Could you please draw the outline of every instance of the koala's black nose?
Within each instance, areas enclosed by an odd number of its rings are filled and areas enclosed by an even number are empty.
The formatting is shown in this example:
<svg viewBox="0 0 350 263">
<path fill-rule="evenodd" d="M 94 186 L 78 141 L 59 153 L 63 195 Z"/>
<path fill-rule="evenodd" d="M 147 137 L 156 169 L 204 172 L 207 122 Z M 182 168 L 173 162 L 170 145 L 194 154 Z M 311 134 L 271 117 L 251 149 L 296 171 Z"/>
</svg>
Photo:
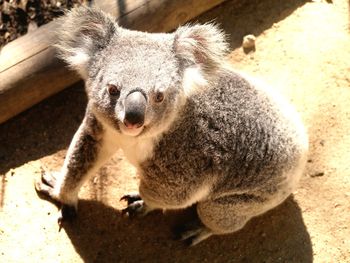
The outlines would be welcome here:
<svg viewBox="0 0 350 263">
<path fill-rule="evenodd" d="M 132 92 L 126 97 L 125 102 L 125 112 L 124 123 L 127 128 L 137 128 L 141 127 L 144 123 L 146 106 L 147 102 L 145 97 L 142 93 L 138 91 L 133 91 L 135 92 Z"/>
</svg>

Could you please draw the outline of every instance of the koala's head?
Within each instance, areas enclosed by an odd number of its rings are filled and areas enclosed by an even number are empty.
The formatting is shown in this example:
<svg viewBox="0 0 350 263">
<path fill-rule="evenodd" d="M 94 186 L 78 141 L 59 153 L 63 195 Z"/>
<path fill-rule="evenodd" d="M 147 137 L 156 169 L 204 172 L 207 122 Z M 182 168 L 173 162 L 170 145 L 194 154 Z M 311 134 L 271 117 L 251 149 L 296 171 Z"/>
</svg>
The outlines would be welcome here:
<svg viewBox="0 0 350 263">
<path fill-rule="evenodd" d="M 220 67 L 227 48 L 223 33 L 214 25 L 210 24 L 179 27 L 174 33 L 153 34 L 128 30 L 120 27 L 108 16 L 100 11 L 86 7 L 82 7 L 69 12 L 61 21 L 61 26 L 58 32 L 59 41 L 58 46 L 59 54 L 72 68 L 76 69 L 85 80 L 90 105 L 96 115 L 125 135 L 136 136 L 151 136 L 159 133 L 168 128 L 192 92 L 199 87 L 205 86 Z"/>
</svg>

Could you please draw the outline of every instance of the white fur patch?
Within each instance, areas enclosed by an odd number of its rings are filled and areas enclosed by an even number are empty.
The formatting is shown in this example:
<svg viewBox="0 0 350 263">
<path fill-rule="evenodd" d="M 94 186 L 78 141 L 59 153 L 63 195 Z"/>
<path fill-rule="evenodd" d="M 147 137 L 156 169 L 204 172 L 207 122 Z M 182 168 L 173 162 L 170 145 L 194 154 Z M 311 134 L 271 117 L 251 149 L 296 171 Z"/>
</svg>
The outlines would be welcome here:
<svg viewBox="0 0 350 263">
<path fill-rule="evenodd" d="M 69 56 L 67 59 L 67 62 L 71 64 L 79 73 L 84 79 L 87 77 L 86 67 L 87 61 L 88 63 L 89 58 L 88 54 L 85 53 L 83 49 L 74 49 L 73 56 Z"/>
<path fill-rule="evenodd" d="M 206 79 L 204 77 L 199 67 L 191 67 L 185 69 L 183 83 L 184 92 L 186 97 L 190 97 L 193 94 L 200 91 L 200 89 L 204 87 L 208 84 Z"/>
<path fill-rule="evenodd" d="M 116 131 L 106 119 L 97 112 L 95 114 L 97 115 L 105 128 L 108 135 L 109 136 L 105 139 L 118 145 L 119 148 L 122 149 L 124 154 L 130 163 L 136 167 L 141 163 L 152 156 L 153 152 L 154 146 L 157 141 L 159 137 L 159 134 L 152 135 L 148 136 L 142 136 L 138 137 L 136 134 L 142 132 L 143 127 L 135 130 L 135 134 L 130 134 L 130 132 L 125 132 L 125 128 L 121 127 L 122 133 Z"/>
<path fill-rule="evenodd" d="M 124 135 L 120 135 L 118 139 L 120 146 L 129 162 L 135 166 L 138 167 L 140 163 L 141 163 L 152 156 L 155 143 L 156 140 L 152 138 L 146 137 L 141 137 L 141 138 Z"/>
<path fill-rule="evenodd" d="M 185 59 L 193 62 L 198 65 L 201 64 L 213 64 L 220 65 L 222 59 L 225 55 L 228 50 L 228 44 L 225 40 L 225 35 L 222 30 L 218 28 L 215 24 L 211 23 L 199 25 L 186 25 L 178 28 L 175 33 L 176 37 L 175 43 L 176 53 L 181 57 Z"/>
</svg>

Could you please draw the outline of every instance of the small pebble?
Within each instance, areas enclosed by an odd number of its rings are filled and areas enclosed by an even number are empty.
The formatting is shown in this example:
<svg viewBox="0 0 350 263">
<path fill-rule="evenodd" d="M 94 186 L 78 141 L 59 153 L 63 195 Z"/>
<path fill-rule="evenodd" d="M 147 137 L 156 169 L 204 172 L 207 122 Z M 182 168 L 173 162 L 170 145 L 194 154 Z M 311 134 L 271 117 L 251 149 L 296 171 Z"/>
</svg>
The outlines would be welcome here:
<svg viewBox="0 0 350 263">
<path fill-rule="evenodd" d="M 325 173 L 323 172 L 316 172 L 318 173 L 310 174 L 310 177 L 320 177 L 324 176 Z"/>
<path fill-rule="evenodd" d="M 98 177 L 94 177 L 93 179 L 93 183 L 96 184 L 98 183 Z"/>
<path fill-rule="evenodd" d="M 254 35 L 250 34 L 245 36 L 244 35 L 242 46 L 245 49 L 251 49 L 255 48 L 255 43 L 256 37 Z"/>
</svg>

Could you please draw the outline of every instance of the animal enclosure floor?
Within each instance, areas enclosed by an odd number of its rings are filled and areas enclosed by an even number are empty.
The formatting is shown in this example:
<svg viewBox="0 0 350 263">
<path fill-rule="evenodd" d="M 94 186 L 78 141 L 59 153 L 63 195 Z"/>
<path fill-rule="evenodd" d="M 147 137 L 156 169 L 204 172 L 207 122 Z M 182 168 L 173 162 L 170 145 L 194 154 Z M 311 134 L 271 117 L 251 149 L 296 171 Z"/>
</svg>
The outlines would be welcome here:
<svg viewBox="0 0 350 263">
<path fill-rule="evenodd" d="M 301 114 L 309 132 L 310 142 L 310 154 L 306 170 L 294 195 L 277 208 L 250 221 L 245 228 L 234 234 L 212 237 L 195 247 L 187 248 L 180 242 L 172 239 L 172 227 L 193 216 L 192 211 L 168 212 L 164 214 L 155 212 L 142 219 L 130 220 L 122 216 L 120 210 L 126 205 L 119 200 L 123 194 L 137 190 L 137 180 L 135 172 L 120 152 L 85 185 L 80 194 L 79 215 L 75 222 L 68 224 L 59 232 L 56 219 L 57 208 L 50 203 L 38 198 L 33 186 L 34 179 L 39 178 L 42 169 L 57 170 L 61 167 L 69 143 L 83 116 L 86 100 L 82 83 L 77 84 L 0 126 L 0 262 L 211 262 L 350 262 L 350 74 L 349 2 L 345 0 L 324 1 L 278 0 L 254 0 L 238 8 L 227 2 L 197 19 L 201 22 L 217 19 L 229 36 L 232 51 L 229 58 L 235 68 L 259 77 L 276 88 L 292 102 Z M 253 33 L 256 37 L 256 50 L 245 54 L 241 47 L 242 36 Z"/>
</svg>

